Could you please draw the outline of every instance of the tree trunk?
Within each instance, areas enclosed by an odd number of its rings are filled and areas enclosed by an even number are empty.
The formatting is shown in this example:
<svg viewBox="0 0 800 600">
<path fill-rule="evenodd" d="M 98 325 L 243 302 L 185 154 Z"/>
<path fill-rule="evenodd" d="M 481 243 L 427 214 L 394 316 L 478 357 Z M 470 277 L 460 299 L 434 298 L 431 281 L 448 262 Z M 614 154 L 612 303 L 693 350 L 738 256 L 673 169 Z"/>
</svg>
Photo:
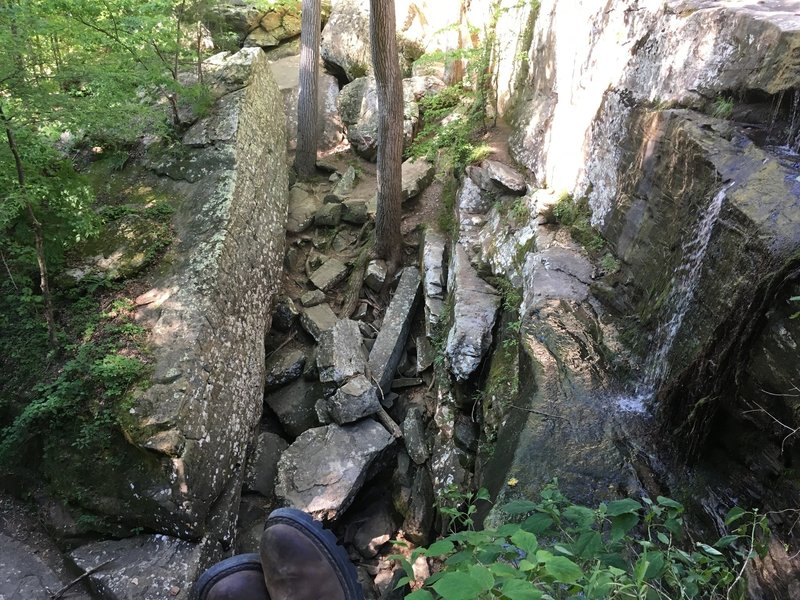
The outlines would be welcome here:
<svg viewBox="0 0 800 600">
<path fill-rule="evenodd" d="M 40 275 L 40 286 L 43 298 L 45 318 L 47 324 L 49 342 L 52 347 L 56 347 L 56 330 L 53 307 L 52 298 L 49 286 L 49 280 L 44 249 L 44 238 L 41 224 L 36 217 L 32 205 L 27 203 L 27 212 L 34 235 L 36 252 Z M 15 162 L 19 189 L 24 192 L 26 183 L 25 170 L 19 151 L 14 133 L 10 125 L 8 118 L 0 105 L 0 118 L 3 122 L 5 129 L 7 142 Z"/>
<path fill-rule="evenodd" d="M 401 173 L 403 142 L 403 97 L 396 38 L 395 11 L 395 0 L 370 0 L 370 23 L 372 58 L 377 94 L 379 119 L 378 124 L 376 246 L 376 255 L 386 260 L 394 270 L 399 266 L 402 254 L 402 239 L 400 226 L 401 210 Z"/>
<path fill-rule="evenodd" d="M 321 0 L 303 0 L 301 19 L 301 53 L 300 58 L 297 145 L 294 164 L 299 177 L 307 178 L 314 174 L 316 166 L 317 140 L 317 119 L 318 111 L 317 102 L 318 72 L 321 18 Z"/>
</svg>

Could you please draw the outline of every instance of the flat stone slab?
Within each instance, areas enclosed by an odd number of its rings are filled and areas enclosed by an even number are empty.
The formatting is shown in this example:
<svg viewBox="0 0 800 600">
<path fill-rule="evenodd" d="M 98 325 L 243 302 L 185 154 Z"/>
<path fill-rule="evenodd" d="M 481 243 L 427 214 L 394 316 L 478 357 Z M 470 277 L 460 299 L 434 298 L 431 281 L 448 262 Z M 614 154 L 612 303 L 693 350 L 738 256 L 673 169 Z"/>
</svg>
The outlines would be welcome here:
<svg viewBox="0 0 800 600">
<path fill-rule="evenodd" d="M 444 274 L 444 257 L 446 242 L 444 235 L 430 229 L 426 229 L 422 250 L 422 264 L 424 272 L 425 322 L 427 336 L 432 337 L 434 328 L 438 323 L 444 307 L 444 300 L 446 289 L 446 280 Z"/>
<path fill-rule="evenodd" d="M 305 308 L 301 314 L 300 319 L 301 325 L 318 343 L 323 332 L 333 327 L 339 319 L 327 303 L 325 303 Z"/>
<path fill-rule="evenodd" d="M 403 163 L 401 168 L 402 188 L 401 194 L 403 202 L 418 195 L 429 186 L 433 179 L 435 172 L 435 167 L 432 163 L 424 159 L 418 159 L 410 158 Z"/>
<path fill-rule="evenodd" d="M 352 199 L 346 200 L 342 203 L 342 220 L 349 223 L 356 224 L 361 224 L 366 223 L 369 219 L 369 211 L 368 202 L 363 199 Z"/>
<path fill-rule="evenodd" d="M 403 271 L 395 293 L 385 314 L 381 328 L 369 357 L 369 367 L 373 376 L 379 383 L 384 393 L 388 393 L 398 365 L 401 360 L 415 310 L 418 302 L 421 278 L 419 270 L 415 267 L 407 267 Z"/>
<path fill-rule="evenodd" d="M 324 383 L 332 382 L 341 385 L 351 378 L 359 374 L 365 374 L 367 358 L 363 346 L 363 341 L 358 322 L 347 319 L 343 319 L 336 322 L 334 326 L 321 334 L 317 355 L 317 364 L 320 381 Z"/>
<path fill-rule="evenodd" d="M 323 292 L 327 292 L 346 278 L 348 271 L 348 267 L 336 258 L 330 258 L 312 274 L 310 278 L 312 283 Z"/>
<path fill-rule="evenodd" d="M 494 182 L 514 195 L 524 195 L 527 191 L 527 185 L 522 175 L 514 169 L 502 163 L 491 160 L 484 160 L 482 165 L 486 171 L 489 178 Z"/>
<path fill-rule="evenodd" d="M 326 298 L 325 294 L 320 290 L 315 290 L 304 293 L 301 297 L 300 300 L 302 307 L 310 307 L 315 306 L 324 302 Z"/>
<path fill-rule="evenodd" d="M 474 267 L 470 263 L 463 247 L 460 243 L 455 246 L 455 252 L 451 265 L 451 286 L 454 296 L 454 313 L 453 324 L 448 335 L 446 346 L 446 355 L 451 371 L 458 381 L 466 381 L 478 367 L 481 361 L 492 345 L 492 331 L 502 298 L 495 289 L 479 277 Z"/>
<path fill-rule="evenodd" d="M 370 467 L 394 441 L 392 435 L 378 423 L 370 418 L 355 424 L 343 426 L 333 425 L 311 429 L 299 437 L 283 454 L 279 462 L 279 473 L 277 493 L 289 506 L 297 508 L 321 519 L 333 520 L 339 517 L 350 505 L 365 481 Z"/>
<path fill-rule="evenodd" d="M 82 546 L 71 552 L 70 556 L 79 568 L 86 571 L 112 559 L 110 563 L 88 577 L 99 593 L 99 597 L 110 600 L 158 600 L 175 598 L 182 600 L 188 599 L 191 583 L 197 579 L 201 548 L 198 544 L 163 535 L 148 535 L 116 540 L 103 541 Z"/>
</svg>

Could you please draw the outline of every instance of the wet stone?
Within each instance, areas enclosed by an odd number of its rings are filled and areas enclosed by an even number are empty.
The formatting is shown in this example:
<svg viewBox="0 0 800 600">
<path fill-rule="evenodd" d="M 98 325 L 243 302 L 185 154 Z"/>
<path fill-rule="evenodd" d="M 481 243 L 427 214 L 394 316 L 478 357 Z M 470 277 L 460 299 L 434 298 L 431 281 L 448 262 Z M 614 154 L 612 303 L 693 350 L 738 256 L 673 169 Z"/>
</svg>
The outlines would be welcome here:
<svg viewBox="0 0 800 600">
<path fill-rule="evenodd" d="M 277 352 L 268 358 L 265 365 L 266 374 L 265 385 L 266 389 L 273 389 L 301 377 L 306 360 L 305 354 L 300 350 L 294 350 L 286 352 Z"/>
<path fill-rule="evenodd" d="M 311 274 L 311 282 L 318 288 L 324 292 L 328 291 L 346 278 L 348 271 L 348 267 L 336 258 L 330 258 Z"/>
<path fill-rule="evenodd" d="M 305 308 L 301 315 L 300 319 L 301 325 L 318 343 L 323 332 L 333 327 L 338 319 L 334 312 L 327 303 L 317 305 Z"/>
<path fill-rule="evenodd" d="M 419 296 L 420 280 L 420 274 L 418 269 L 414 267 L 407 267 L 403 271 L 395 293 L 385 314 L 381 328 L 369 358 L 370 371 L 379 383 L 382 390 L 389 390 L 398 364 L 402 358 L 411 323 Z"/>
<path fill-rule="evenodd" d="M 358 323 L 348 319 L 341 319 L 333 327 L 321 334 L 317 355 L 317 364 L 320 381 L 324 383 L 332 382 L 340 385 L 355 376 L 366 372 L 366 354 L 363 348 L 362 338 Z"/>
</svg>

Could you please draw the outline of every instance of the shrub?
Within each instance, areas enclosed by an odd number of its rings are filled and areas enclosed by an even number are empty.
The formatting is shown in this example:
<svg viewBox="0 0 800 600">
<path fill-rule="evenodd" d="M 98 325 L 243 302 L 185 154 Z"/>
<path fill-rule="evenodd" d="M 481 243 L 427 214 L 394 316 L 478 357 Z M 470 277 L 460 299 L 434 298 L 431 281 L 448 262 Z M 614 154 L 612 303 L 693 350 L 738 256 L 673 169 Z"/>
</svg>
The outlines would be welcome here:
<svg viewBox="0 0 800 600">
<path fill-rule="evenodd" d="M 506 522 L 495 529 L 457 531 L 425 548 L 414 549 L 409 556 L 395 555 L 408 575 L 399 581 L 398 586 L 415 581 L 411 563 L 419 556 L 435 558 L 442 567 L 406 598 L 413 600 L 466 600 L 474 598 L 505 598 L 509 600 L 603 599 L 664 600 L 675 598 L 742 599 L 746 598 L 746 587 L 742 576 L 743 564 L 763 548 L 752 542 L 756 535 L 769 533 L 765 516 L 735 508 L 728 513 L 725 525 L 737 527 L 732 534 L 723 536 L 712 545 L 699 542 L 689 546 L 684 540 L 684 507 L 679 503 L 666 497 L 634 499 L 629 498 L 603 503 L 594 509 L 570 503 L 552 483 L 544 489 L 538 502 L 516 500 L 502 507 Z M 485 498 L 486 494 L 480 492 L 466 499 Z M 475 512 L 471 504 L 464 510 L 468 516 Z M 459 522 L 459 517 L 450 515 L 451 522 Z"/>
</svg>

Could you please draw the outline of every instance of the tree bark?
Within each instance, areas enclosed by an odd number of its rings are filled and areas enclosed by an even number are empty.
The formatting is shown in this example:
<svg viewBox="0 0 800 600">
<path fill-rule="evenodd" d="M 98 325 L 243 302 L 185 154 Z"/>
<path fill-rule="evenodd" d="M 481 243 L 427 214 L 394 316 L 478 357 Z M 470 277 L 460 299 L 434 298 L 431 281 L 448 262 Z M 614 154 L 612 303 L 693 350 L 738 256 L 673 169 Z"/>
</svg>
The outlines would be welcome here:
<svg viewBox="0 0 800 600">
<path fill-rule="evenodd" d="M 44 314 L 48 329 L 48 339 L 51 346 L 56 347 L 56 330 L 51 292 L 49 286 L 49 279 L 44 248 L 44 238 L 41 224 L 35 216 L 32 205 L 28 201 L 26 209 L 34 236 L 35 246 L 40 275 L 40 283 L 44 304 Z M 26 182 L 25 170 L 16 141 L 16 138 L 8 118 L 0 105 L 0 118 L 3 122 L 8 145 L 14 159 L 20 191 L 24 193 Z"/>
<path fill-rule="evenodd" d="M 370 26 L 373 68 L 376 84 L 379 119 L 378 123 L 376 249 L 377 257 L 384 258 L 394 271 L 400 264 L 402 253 L 402 239 L 400 225 L 402 204 L 401 191 L 401 173 L 403 142 L 403 97 L 396 37 L 395 12 L 395 0 L 370 0 Z"/>
<path fill-rule="evenodd" d="M 299 177 L 307 178 L 314 174 L 316 167 L 316 158 L 318 142 L 317 133 L 317 118 L 318 112 L 317 101 L 318 73 L 321 20 L 321 0 L 303 0 L 301 18 L 301 46 L 299 82 L 297 145 L 294 164 Z"/>
</svg>

